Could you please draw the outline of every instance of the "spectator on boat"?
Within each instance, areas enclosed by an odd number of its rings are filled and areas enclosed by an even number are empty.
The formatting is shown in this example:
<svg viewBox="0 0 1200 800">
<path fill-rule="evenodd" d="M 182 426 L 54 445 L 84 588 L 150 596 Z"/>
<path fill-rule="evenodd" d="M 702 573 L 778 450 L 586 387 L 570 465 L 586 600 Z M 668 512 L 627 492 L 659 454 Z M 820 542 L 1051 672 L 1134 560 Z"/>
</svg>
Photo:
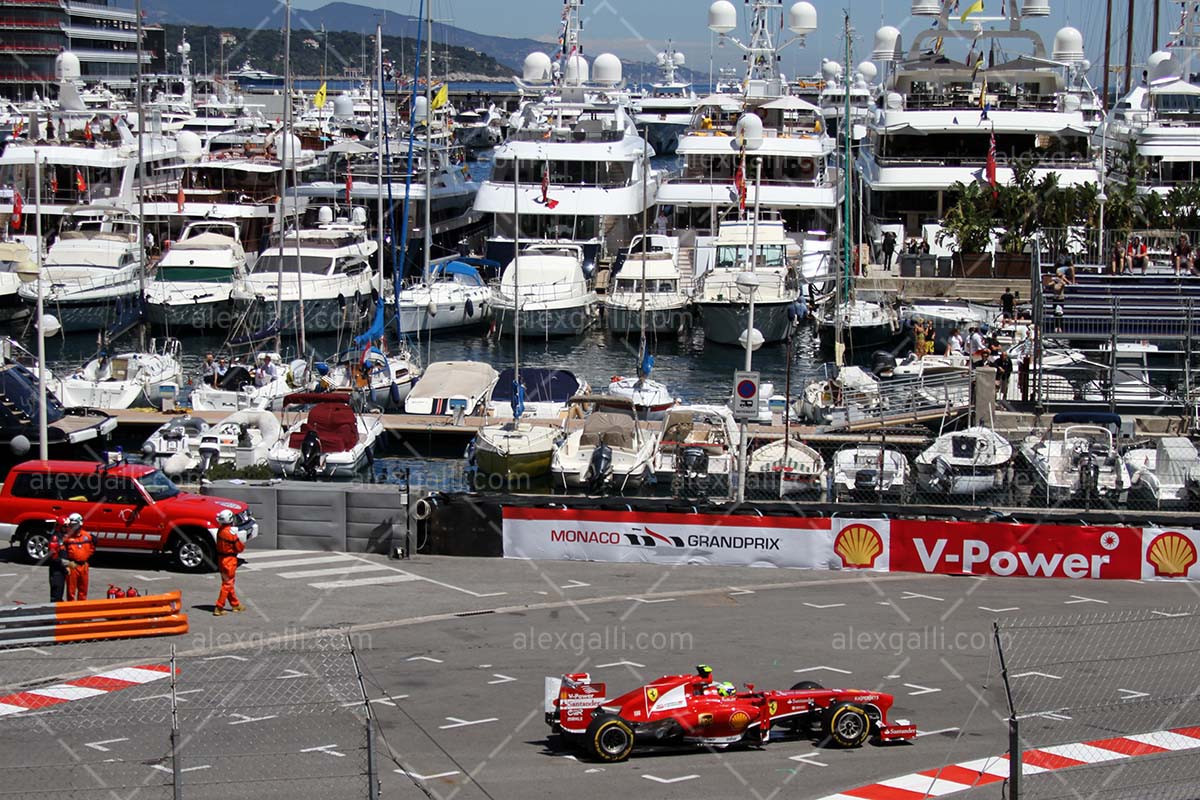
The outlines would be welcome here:
<svg viewBox="0 0 1200 800">
<path fill-rule="evenodd" d="M 1072 285 L 1076 283 L 1076 276 L 1074 264 L 1069 253 L 1065 250 L 1061 250 L 1056 258 L 1055 269 L 1056 275 L 1068 285 Z"/>
<path fill-rule="evenodd" d="M 1003 320 L 1007 321 L 1015 319 L 1015 303 L 1016 297 L 1009 286 L 1000 297 L 1002 316 Z"/>
<path fill-rule="evenodd" d="M 1174 249 L 1174 270 L 1176 275 L 1185 274 L 1195 274 L 1195 255 L 1189 238 L 1187 234 L 1180 234 L 1176 245 Z"/>
<path fill-rule="evenodd" d="M 983 365 L 988 353 L 988 349 L 983 335 L 980 331 L 978 327 L 972 327 L 969 332 L 968 345 L 968 349 L 973 367 L 977 367 Z"/>
<path fill-rule="evenodd" d="M 990 344 L 987 364 L 995 369 L 996 392 L 998 398 L 1003 398 L 1006 392 L 1009 379 L 1012 373 L 1012 362 L 1010 357 L 1003 349 L 997 340 L 993 339 Z"/>
<path fill-rule="evenodd" d="M 202 379 L 204 384 L 216 386 L 219 379 L 219 367 L 212 352 L 206 353 L 202 367 Z"/>
<path fill-rule="evenodd" d="M 896 234 L 892 231 L 886 231 L 883 235 L 881 247 L 884 258 L 883 268 L 890 271 L 893 258 L 896 248 Z"/>
<path fill-rule="evenodd" d="M 958 328 L 952 328 L 947 341 L 947 347 L 945 353 L 948 356 L 956 356 L 962 353 L 964 349 L 964 340 Z"/>
<path fill-rule="evenodd" d="M 154 234 L 150 231 L 145 232 L 145 252 L 148 254 L 153 252 L 155 245 L 155 239 Z"/>
<path fill-rule="evenodd" d="M 924 321 L 921 317 L 917 317 L 913 322 L 912 327 L 913 343 L 913 351 L 917 358 L 924 357 L 926 350 L 926 330 Z"/>
<path fill-rule="evenodd" d="M 1149 262 L 1147 244 L 1143 238 L 1139 235 L 1132 236 L 1126 249 L 1126 255 L 1127 271 L 1132 273 L 1133 269 L 1140 267 L 1142 274 L 1145 274 Z"/>
<path fill-rule="evenodd" d="M 256 371 L 255 384 L 258 388 L 269 384 L 277 378 L 278 374 L 275 366 L 270 355 L 263 355 L 263 361 Z"/>
</svg>

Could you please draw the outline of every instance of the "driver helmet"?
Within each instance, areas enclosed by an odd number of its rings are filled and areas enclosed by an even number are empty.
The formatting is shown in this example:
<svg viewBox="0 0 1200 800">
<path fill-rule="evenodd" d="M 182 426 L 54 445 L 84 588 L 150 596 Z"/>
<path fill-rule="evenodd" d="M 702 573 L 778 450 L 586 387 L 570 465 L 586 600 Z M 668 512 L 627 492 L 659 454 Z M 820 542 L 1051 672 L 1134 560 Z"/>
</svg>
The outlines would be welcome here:
<svg viewBox="0 0 1200 800">
<path fill-rule="evenodd" d="M 82 528 L 83 522 L 83 518 L 81 514 L 77 513 L 71 513 L 66 519 L 66 528 L 71 531 L 76 531 Z"/>
<path fill-rule="evenodd" d="M 732 697 L 736 695 L 736 686 L 732 683 L 727 681 L 717 684 L 717 694 L 722 697 Z"/>
<path fill-rule="evenodd" d="M 215 518 L 218 524 L 223 526 L 230 525 L 234 522 L 234 517 L 233 512 L 227 509 L 220 510 Z"/>
</svg>

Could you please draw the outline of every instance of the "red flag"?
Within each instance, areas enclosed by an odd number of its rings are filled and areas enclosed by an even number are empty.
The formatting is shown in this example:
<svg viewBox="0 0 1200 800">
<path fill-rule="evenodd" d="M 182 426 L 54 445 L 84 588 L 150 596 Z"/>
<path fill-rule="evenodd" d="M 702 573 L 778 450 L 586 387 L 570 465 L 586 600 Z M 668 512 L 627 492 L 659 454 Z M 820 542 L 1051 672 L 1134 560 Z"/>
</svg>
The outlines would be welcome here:
<svg viewBox="0 0 1200 800">
<path fill-rule="evenodd" d="M 19 137 L 23 131 L 24 124 L 22 120 L 18 120 L 13 124 L 12 134 L 14 138 Z"/>
<path fill-rule="evenodd" d="M 351 197 L 353 186 L 353 180 L 352 173 L 348 167 L 346 175 L 345 196 L 346 203 L 347 205 L 351 204 Z"/>
<path fill-rule="evenodd" d="M 998 199 L 996 148 L 994 133 L 992 133 L 990 139 L 986 168 L 986 175 L 988 182 L 992 188 L 993 200 Z"/>
<path fill-rule="evenodd" d="M 89 142 L 93 141 L 93 133 L 91 127 L 91 121 L 89 120 L 84 127 L 83 133 L 85 140 Z"/>
<path fill-rule="evenodd" d="M 77 168 L 75 172 L 75 182 L 77 190 L 82 193 L 87 191 L 87 184 L 81 171 Z"/>
<path fill-rule="evenodd" d="M 179 213 L 183 213 L 186 200 L 186 195 L 181 181 L 177 194 L 177 210 Z"/>
<path fill-rule="evenodd" d="M 553 209 L 558 205 L 558 201 L 549 198 L 548 193 L 550 182 L 550 177 L 549 166 L 547 162 L 544 168 L 543 172 L 541 188 L 542 192 L 542 198 L 541 202 L 549 209 Z"/>
<path fill-rule="evenodd" d="M 52 194 L 57 194 L 58 190 L 58 182 L 56 172 L 52 172 L 50 178 L 50 189 Z"/>
<path fill-rule="evenodd" d="M 23 199 L 19 191 L 14 192 L 13 205 L 13 211 L 11 217 L 11 227 L 15 230 L 19 229 L 22 223 L 23 207 Z"/>
<path fill-rule="evenodd" d="M 745 179 L 745 159 L 743 153 L 735 171 L 734 180 L 735 188 L 738 196 L 739 210 L 744 213 L 746 209 L 747 189 Z"/>
</svg>

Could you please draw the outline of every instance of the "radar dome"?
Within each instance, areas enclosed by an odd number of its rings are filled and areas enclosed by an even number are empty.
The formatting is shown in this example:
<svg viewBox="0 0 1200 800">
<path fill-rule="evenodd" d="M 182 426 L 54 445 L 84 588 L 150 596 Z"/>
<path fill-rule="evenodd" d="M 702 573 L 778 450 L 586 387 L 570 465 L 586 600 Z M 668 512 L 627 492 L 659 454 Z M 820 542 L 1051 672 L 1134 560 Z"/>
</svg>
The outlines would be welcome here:
<svg viewBox="0 0 1200 800">
<path fill-rule="evenodd" d="M 788 14 L 788 29 L 793 33 L 799 35 L 805 35 L 816 31 L 818 18 L 816 9 L 811 2 L 803 1 L 793 4 L 790 8 Z"/>
<path fill-rule="evenodd" d="M 79 58 L 75 54 L 68 52 L 62 52 L 56 57 L 55 64 L 55 72 L 57 80 L 62 81 L 72 81 L 79 80 L 81 75 L 80 62 Z"/>
<path fill-rule="evenodd" d="M 429 115 L 429 106 L 427 98 L 423 96 L 417 96 L 413 104 L 413 110 L 412 117 L 414 121 L 424 123 L 427 119 Z"/>
<path fill-rule="evenodd" d="M 615 85 L 620 83 L 622 79 L 622 64 L 618 57 L 610 53 L 604 53 L 596 57 L 593 64 L 593 78 L 596 83 L 604 85 Z"/>
<path fill-rule="evenodd" d="M 1177 78 L 1182 74 L 1178 63 L 1170 53 L 1159 51 L 1152 54 L 1147 61 L 1149 80 L 1155 82 L 1171 78 Z"/>
<path fill-rule="evenodd" d="M 284 152 L 284 137 L 281 135 L 276 138 L 273 148 L 274 156 L 284 161 L 284 167 L 290 167 L 295 163 L 298 154 L 301 150 L 302 144 L 299 138 L 293 135 L 286 136 L 286 152 Z"/>
<path fill-rule="evenodd" d="M 857 71 L 868 83 L 874 81 L 878 75 L 878 70 L 874 63 L 870 61 L 862 61 L 857 67 Z"/>
<path fill-rule="evenodd" d="M 914 16 L 940 16 L 943 4 L 940 0 L 913 0 L 911 7 L 911 14 Z"/>
<path fill-rule="evenodd" d="M 821 66 L 821 73 L 824 80 L 828 82 L 836 81 L 840 79 L 843 73 L 842 67 L 838 62 L 828 59 L 824 59 Z"/>
<path fill-rule="evenodd" d="M 735 29 L 737 24 L 736 7 L 728 0 L 717 0 L 710 7 L 708 11 L 708 28 L 716 34 L 726 34 Z"/>
<path fill-rule="evenodd" d="M 872 60 L 887 63 L 899 60 L 901 53 L 901 32 L 893 26 L 885 26 L 876 31 Z"/>
<path fill-rule="evenodd" d="M 532 52 L 525 58 L 523 66 L 523 79 L 528 82 L 546 82 L 552 79 L 552 63 L 550 57 L 542 52 Z"/>
<path fill-rule="evenodd" d="M 667 53 L 663 52 L 659 52 L 656 57 L 656 61 L 657 65 L 662 66 L 666 64 L 667 60 Z"/>
<path fill-rule="evenodd" d="M 1049 16 L 1050 12 L 1050 5 L 1049 0 L 1024 0 L 1022 7 L 1022 17 L 1042 17 Z"/>
<path fill-rule="evenodd" d="M 1064 27 L 1055 34 L 1052 57 L 1054 60 L 1069 63 L 1076 63 L 1084 60 L 1084 42 L 1082 34 L 1076 29 L 1072 27 Z"/>
<path fill-rule="evenodd" d="M 62 325 L 56 316 L 49 314 L 43 314 L 40 319 L 40 328 L 43 335 L 47 337 L 52 337 L 59 333 L 62 329 Z"/>
<path fill-rule="evenodd" d="M 684 54 L 680 52 L 675 52 L 673 55 L 673 62 L 675 66 L 680 67 L 684 66 L 686 63 L 686 59 Z"/>
<path fill-rule="evenodd" d="M 339 95 L 333 98 L 333 116 L 338 119 L 352 119 L 354 116 L 354 103 L 353 99 L 345 95 Z"/>
<path fill-rule="evenodd" d="M 753 113 L 745 113 L 739 119 L 736 126 L 735 136 L 739 146 L 743 146 L 749 149 L 756 149 L 762 144 L 763 136 L 763 124 L 761 118 Z"/>
<path fill-rule="evenodd" d="M 334 216 L 332 208 L 328 206 L 322 206 L 318 208 L 317 223 L 326 225 L 331 224 L 334 220 Z"/>
<path fill-rule="evenodd" d="M 589 65 L 587 59 L 579 53 L 568 58 L 566 62 L 565 73 L 565 81 L 569 84 L 580 84 L 587 83 L 589 79 Z"/>
<path fill-rule="evenodd" d="M 191 163 L 198 161 L 202 154 L 202 141 L 199 135 L 192 131 L 182 130 L 176 136 L 176 142 L 178 155 L 186 162 Z"/>
<path fill-rule="evenodd" d="M 183 54 L 189 54 L 191 51 L 191 45 L 185 40 L 178 45 L 176 49 L 178 53 Z"/>
</svg>

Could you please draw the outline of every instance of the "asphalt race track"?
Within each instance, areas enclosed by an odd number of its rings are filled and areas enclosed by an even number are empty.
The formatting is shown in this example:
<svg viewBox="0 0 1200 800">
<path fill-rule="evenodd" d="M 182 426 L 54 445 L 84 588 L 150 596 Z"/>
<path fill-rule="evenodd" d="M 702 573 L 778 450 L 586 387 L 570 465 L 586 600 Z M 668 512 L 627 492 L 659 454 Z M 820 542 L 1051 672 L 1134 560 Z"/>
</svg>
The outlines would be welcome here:
<svg viewBox="0 0 1200 800">
<path fill-rule="evenodd" d="M 192 621 L 192 633 L 173 639 L 179 654 L 194 658 L 241 654 L 227 669 L 248 669 L 262 644 L 334 627 L 351 632 L 383 737 L 379 755 L 383 798 L 423 798 L 414 781 L 435 797 L 498 798 L 643 796 L 705 798 L 760 797 L 818 798 L 874 781 L 1006 751 L 1006 712 L 992 636 L 992 620 L 1198 605 L 1194 587 L 1180 584 L 857 574 L 853 573 L 436 558 L 403 561 L 330 553 L 250 553 L 238 585 L 250 612 L 216 619 L 208 613 L 218 585 L 215 577 L 178 575 L 147 559 L 105 557 L 92 566 L 93 596 L 101 596 L 109 581 L 148 591 L 182 588 Z M 915 721 L 921 733 L 916 742 L 846 751 L 824 749 L 807 740 L 774 740 L 762 749 L 639 752 L 625 764 L 595 764 L 550 749 L 543 717 L 543 677 L 584 670 L 607 682 L 610 697 L 664 673 L 691 671 L 700 662 L 713 666 L 716 679 L 784 689 L 801 680 L 890 692 L 898 698 L 891 716 Z M 80 653 L 115 665 L 139 663 L 169 646 L 163 640 L 0 651 L 0 686 L 11 687 L 70 676 Z M 319 777 L 324 766 L 340 766 L 336 748 L 351 743 L 323 740 L 307 726 L 245 721 L 245 715 L 229 720 L 250 741 L 257 725 L 287 769 Z M 0 717 L 0 767 L 9 792 L 33 791 L 16 767 L 28 751 L 27 728 Z M 0 564 L 0 591 L 8 601 L 42 602 L 45 594 L 45 570 L 7 561 Z M 126 734 L 88 727 L 40 744 L 70 752 Z M 163 688 L 152 683 L 111 694 L 103 699 L 107 713 L 136 709 Z M 1106 678 L 1124 690 L 1155 692 L 1155 675 L 1122 673 L 1119 663 Z M 1038 719 L 1022 731 L 1027 741 L 1056 740 L 1055 719 Z M 122 742 L 111 744 L 111 771 L 154 769 L 146 764 L 121 761 Z M 1000 797 L 999 784 L 971 795 Z M 1200 725 L 1200 712 L 1175 724 Z M 1028 776 L 1024 784 L 1030 789 L 1046 776 Z"/>
</svg>

